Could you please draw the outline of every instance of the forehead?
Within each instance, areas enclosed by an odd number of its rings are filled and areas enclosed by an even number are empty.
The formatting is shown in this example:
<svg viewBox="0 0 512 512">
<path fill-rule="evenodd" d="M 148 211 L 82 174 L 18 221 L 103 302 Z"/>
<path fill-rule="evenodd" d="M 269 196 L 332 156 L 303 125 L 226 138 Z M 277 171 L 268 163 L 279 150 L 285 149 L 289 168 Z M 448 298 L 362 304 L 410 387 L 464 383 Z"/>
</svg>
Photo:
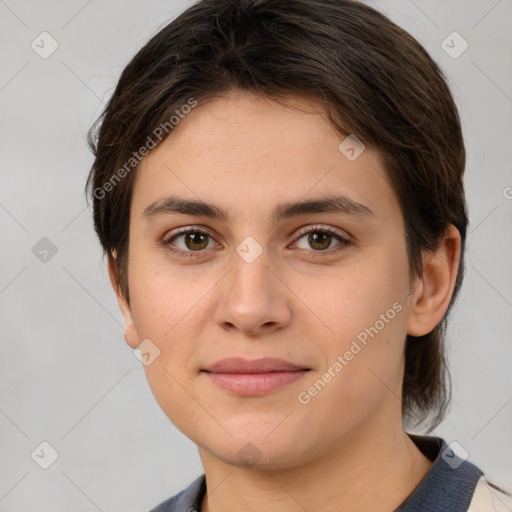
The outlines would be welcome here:
<svg viewBox="0 0 512 512">
<path fill-rule="evenodd" d="M 243 213 L 246 217 L 266 212 L 275 214 L 275 203 L 342 194 L 368 207 L 380 216 L 399 215 L 396 199 L 377 151 L 367 147 L 355 160 L 351 160 L 338 148 L 345 137 L 338 133 L 329 121 L 322 104 L 308 98 L 293 97 L 284 105 L 252 93 L 232 91 L 228 95 L 199 104 L 176 125 L 170 135 L 142 161 L 137 170 L 132 203 L 135 215 L 141 216 L 151 203 L 170 194 L 210 203 L 225 205 L 234 215 Z"/>
</svg>

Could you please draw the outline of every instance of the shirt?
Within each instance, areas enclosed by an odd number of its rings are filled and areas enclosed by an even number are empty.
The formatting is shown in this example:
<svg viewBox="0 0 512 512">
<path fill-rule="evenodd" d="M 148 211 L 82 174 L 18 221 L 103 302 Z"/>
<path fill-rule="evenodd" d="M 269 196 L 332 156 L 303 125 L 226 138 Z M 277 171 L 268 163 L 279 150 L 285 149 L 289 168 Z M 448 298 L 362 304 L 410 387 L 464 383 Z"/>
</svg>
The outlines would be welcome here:
<svg viewBox="0 0 512 512">
<path fill-rule="evenodd" d="M 417 486 L 394 512 L 512 512 L 512 497 L 493 488 L 487 483 L 482 471 L 472 463 L 459 457 L 442 438 L 431 436 L 421 436 L 408 433 L 411 439 L 425 456 L 434 462 L 428 472 Z M 201 504 L 206 491 L 206 481 L 204 473 L 195 480 L 184 490 L 154 508 L 149 512 L 201 512 Z"/>
</svg>

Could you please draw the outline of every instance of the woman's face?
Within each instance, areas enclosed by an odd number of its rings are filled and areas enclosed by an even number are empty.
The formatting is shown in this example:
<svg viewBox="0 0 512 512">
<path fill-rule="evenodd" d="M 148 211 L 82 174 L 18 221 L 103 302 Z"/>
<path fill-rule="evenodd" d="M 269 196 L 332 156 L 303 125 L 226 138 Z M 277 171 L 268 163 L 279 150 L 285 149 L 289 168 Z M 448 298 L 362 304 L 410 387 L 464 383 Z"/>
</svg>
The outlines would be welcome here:
<svg viewBox="0 0 512 512">
<path fill-rule="evenodd" d="M 400 404 L 404 342 L 413 317 L 403 218 L 377 152 L 351 142 L 338 135 L 317 103 L 296 97 L 294 103 L 309 111 L 294 110 L 246 92 L 234 91 L 223 98 L 197 105 L 173 130 L 172 134 L 139 164 L 131 204 L 128 271 L 131 309 L 125 308 L 127 342 L 135 349 L 141 342 L 146 375 L 153 394 L 168 418 L 204 451 L 232 465 L 259 464 L 263 468 L 289 467 L 312 460 L 343 445 L 357 433 L 376 434 L 386 425 L 401 424 Z M 257 360 L 273 357 L 288 362 L 273 364 Z M 217 366 L 213 365 L 228 358 L 240 359 Z"/>
</svg>

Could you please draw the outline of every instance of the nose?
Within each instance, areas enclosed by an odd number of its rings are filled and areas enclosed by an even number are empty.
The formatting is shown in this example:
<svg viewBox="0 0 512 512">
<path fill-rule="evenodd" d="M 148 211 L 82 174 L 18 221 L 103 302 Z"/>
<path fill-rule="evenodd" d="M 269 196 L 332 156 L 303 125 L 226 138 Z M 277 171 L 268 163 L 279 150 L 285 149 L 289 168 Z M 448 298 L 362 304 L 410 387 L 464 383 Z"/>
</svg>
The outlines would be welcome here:
<svg viewBox="0 0 512 512">
<path fill-rule="evenodd" d="M 219 298 L 215 314 L 215 320 L 218 325 L 225 330 L 238 331 L 248 337 L 256 337 L 269 334 L 283 328 L 291 322 L 291 308 L 290 299 L 292 294 L 287 287 L 279 270 L 279 265 L 272 262 L 265 250 L 252 263 L 236 254 L 233 258 L 233 268 L 222 282 L 222 286 L 219 291 Z"/>
</svg>

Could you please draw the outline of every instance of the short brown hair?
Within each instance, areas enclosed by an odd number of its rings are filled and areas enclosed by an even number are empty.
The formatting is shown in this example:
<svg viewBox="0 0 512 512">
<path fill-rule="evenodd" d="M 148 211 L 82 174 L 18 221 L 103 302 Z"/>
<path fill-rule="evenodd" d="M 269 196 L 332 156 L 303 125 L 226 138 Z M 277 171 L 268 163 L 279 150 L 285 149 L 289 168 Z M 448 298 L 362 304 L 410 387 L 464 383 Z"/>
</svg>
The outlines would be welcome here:
<svg viewBox="0 0 512 512">
<path fill-rule="evenodd" d="M 276 101 L 283 101 L 291 94 L 319 100 L 324 106 L 334 127 L 343 135 L 353 134 L 382 155 L 386 173 L 397 197 L 404 219 L 411 280 L 422 275 L 422 251 L 436 249 L 448 224 L 455 225 L 461 236 L 461 256 L 453 295 L 444 318 L 431 333 L 419 337 L 407 336 L 401 412 L 405 421 L 415 420 L 416 425 L 431 417 L 429 432 L 443 420 L 451 398 L 451 385 L 445 357 L 445 333 L 447 317 L 462 283 L 467 220 L 463 183 L 465 152 L 458 112 L 442 71 L 416 40 L 381 13 L 360 2 L 349 0 L 200 0 L 160 31 L 136 54 L 123 71 L 116 88 L 104 111 L 89 132 L 89 142 L 95 158 L 86 186 L 92 197 L 95 229 L 105 253 L 115 261 L 119 288 L 129 302 L 127 277 L 130 204 L 139 151 L 156 138 L 155 133 L 192 98 L 199 102 L 223 95 L 235 88 L 254 92 Z"/>
</svg>

